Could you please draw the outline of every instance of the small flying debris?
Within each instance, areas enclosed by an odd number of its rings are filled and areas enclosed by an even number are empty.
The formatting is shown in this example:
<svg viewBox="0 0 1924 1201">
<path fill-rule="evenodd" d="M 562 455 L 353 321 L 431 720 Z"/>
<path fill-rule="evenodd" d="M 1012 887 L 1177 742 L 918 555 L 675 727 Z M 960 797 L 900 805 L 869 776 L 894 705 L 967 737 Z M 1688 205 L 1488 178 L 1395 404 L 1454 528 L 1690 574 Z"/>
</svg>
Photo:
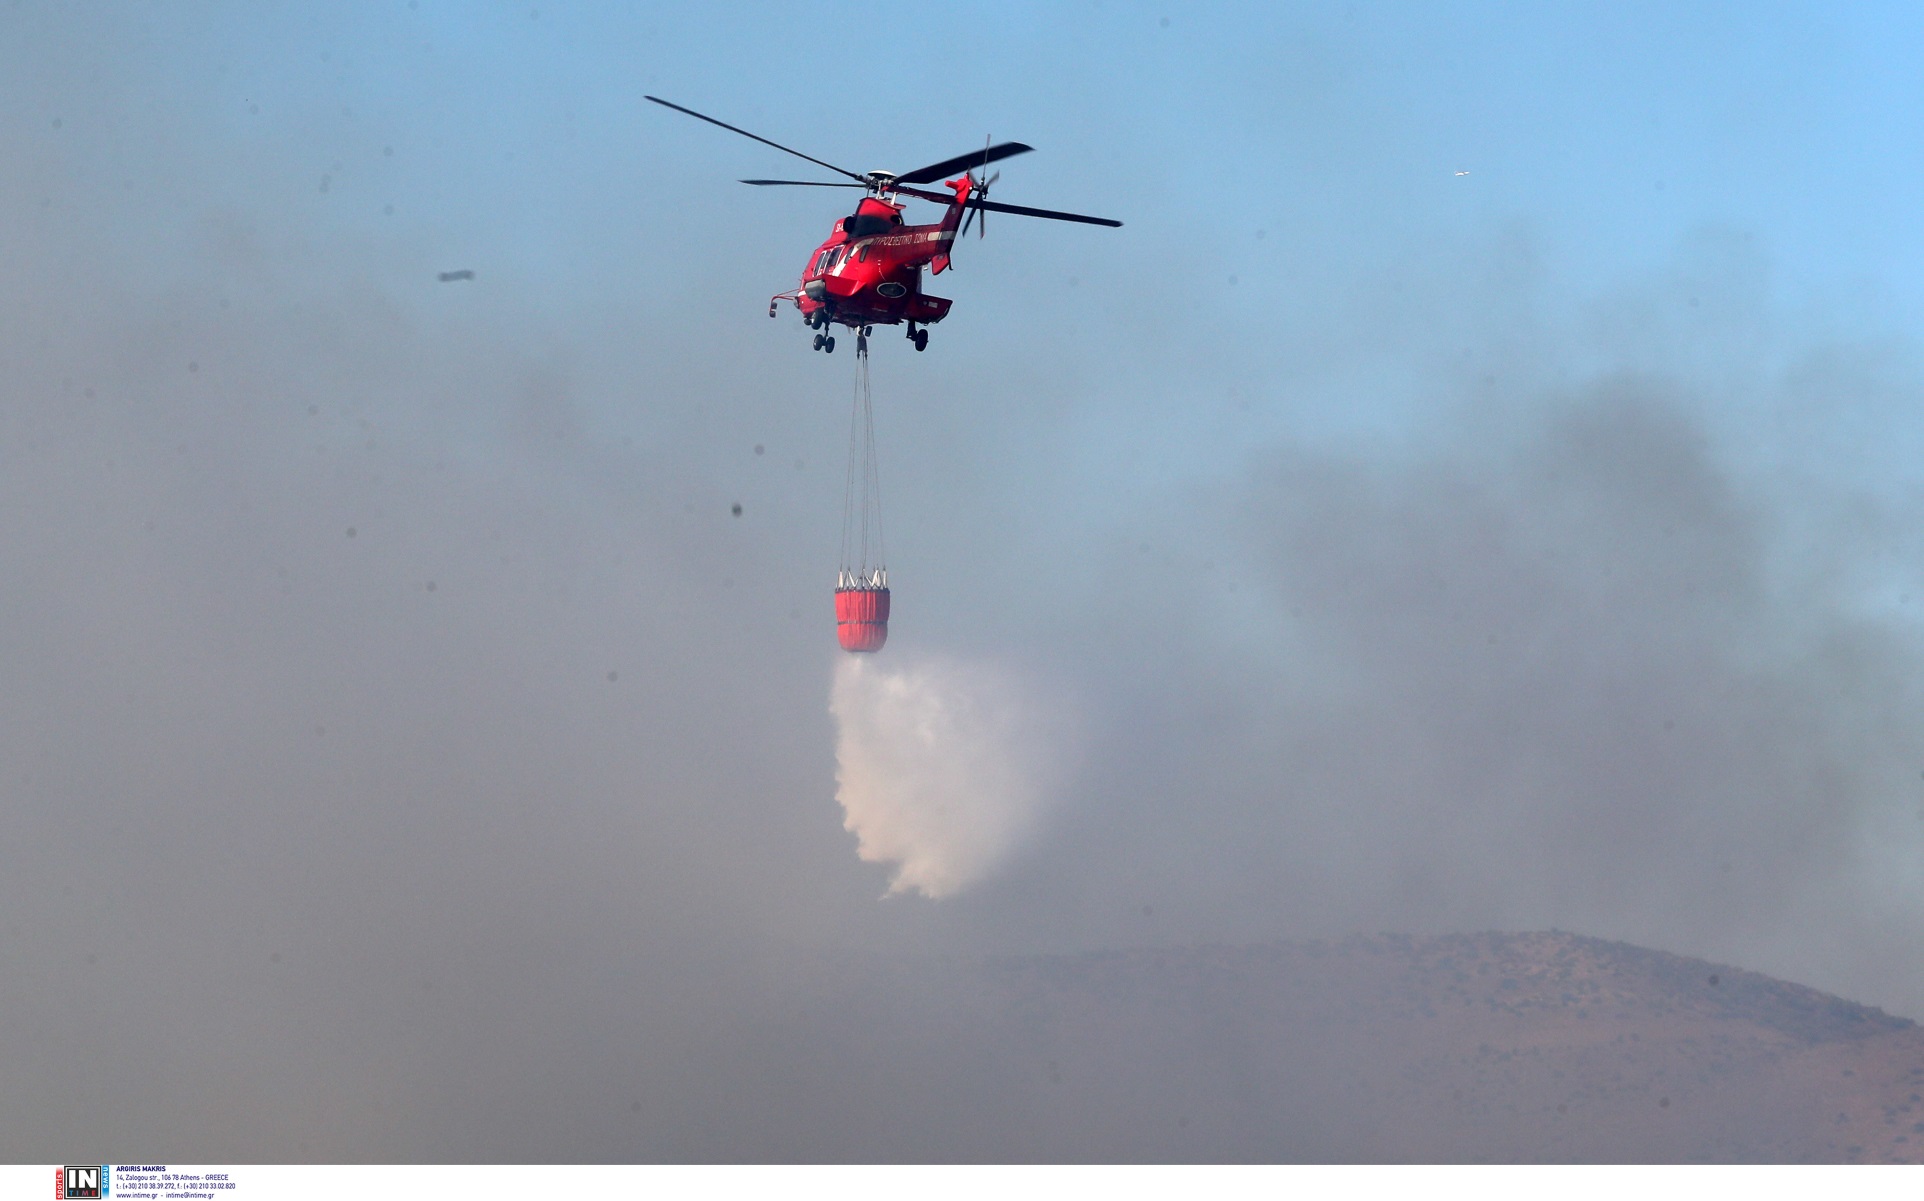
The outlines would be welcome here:
<svg viewBox="0 0 1924 1201">
<path fill-rule="evenodd" d="M 472 281 L 475 277 L 475 271 L 467 269 L 441 272 L 438 277 L 439 281 L 444 283 L 462 281 Z"/>
<path fill-rule="evenodd" d="M 1454 173 L 1456 177 L 1462 177 L 1467 176 L 1471 173 L 1467 170 L 1459 170 Z"/>
</svg>

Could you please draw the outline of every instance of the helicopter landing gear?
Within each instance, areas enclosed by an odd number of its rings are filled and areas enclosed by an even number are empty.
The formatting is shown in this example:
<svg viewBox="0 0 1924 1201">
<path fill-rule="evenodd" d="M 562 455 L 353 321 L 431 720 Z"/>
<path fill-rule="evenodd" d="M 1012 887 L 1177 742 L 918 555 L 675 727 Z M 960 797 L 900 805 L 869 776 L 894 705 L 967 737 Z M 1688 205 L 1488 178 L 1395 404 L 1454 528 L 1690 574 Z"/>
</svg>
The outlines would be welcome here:
<svg viewBox="0 0 1924 1201">
<path fill-rule="evenodd" d="M 835 342 L 834 336 L 817 333 L 813 340 L 813 348 L 818 351 L 823 351 L 829 353 L 833 353 Z"/>
<path fill-rule="evenodd" d="M 912 336 L 914 345 L 917 352 L 921 352 L 926 350 L 929 335 L 927 330 L 919 330 Z"/>
</svg>

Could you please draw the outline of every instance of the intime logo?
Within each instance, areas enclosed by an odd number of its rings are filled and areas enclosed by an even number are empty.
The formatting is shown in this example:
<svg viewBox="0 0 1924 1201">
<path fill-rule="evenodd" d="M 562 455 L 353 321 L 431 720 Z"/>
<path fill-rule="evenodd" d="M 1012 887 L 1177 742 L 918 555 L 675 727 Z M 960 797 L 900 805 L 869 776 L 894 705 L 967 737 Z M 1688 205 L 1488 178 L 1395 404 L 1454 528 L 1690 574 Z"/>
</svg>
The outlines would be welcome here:
<svg viewBox="0 0 1924 1201">
<path fill-rule="evenodd" d="M 55 1197 L 58 1201 L 66 1199 L 99 1199 L 106 1196 L 107 1168 L 103 1165 L 69 1165 L 56 1170 Z"/>
</svg>

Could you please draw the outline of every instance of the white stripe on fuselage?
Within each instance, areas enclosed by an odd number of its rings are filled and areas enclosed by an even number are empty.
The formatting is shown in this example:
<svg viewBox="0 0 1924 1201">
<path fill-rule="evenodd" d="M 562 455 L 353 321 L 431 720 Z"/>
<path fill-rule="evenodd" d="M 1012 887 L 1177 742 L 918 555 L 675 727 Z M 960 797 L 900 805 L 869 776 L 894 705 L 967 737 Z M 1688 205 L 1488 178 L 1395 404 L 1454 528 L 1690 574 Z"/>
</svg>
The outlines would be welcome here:
<svg viewBox="0 0 1924 1201">
<path fill-rule="evenodd" d="M 873 238 L 857 246 L 870 243 L 883 246 L 901 246 L 930 241 L 953 241 L 957 232 L 953 230 L 934 230 L 901 235 L 895 235 Z"/>
<path fill-rule="evenodd" d="M 869 238 L 846 245 L 846 251 L 824 275 L 841 277 L 847 265 L 859 259 L 859 255 L 870 245 L 891 246 L 902 246 L 931 241 L 938 242 L 951 242 L 955 239 L 957 230 L 923 230 L 914 234 L 894 235 Z"/>
</svg>

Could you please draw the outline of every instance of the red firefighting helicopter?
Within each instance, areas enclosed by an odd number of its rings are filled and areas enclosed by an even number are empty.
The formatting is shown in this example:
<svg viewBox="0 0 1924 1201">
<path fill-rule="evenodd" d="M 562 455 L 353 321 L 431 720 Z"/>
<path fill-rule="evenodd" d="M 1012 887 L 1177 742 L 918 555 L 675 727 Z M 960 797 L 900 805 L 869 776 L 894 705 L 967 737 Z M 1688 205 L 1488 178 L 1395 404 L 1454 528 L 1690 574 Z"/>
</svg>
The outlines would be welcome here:
<svg viewBox="0 0 1924 1201">
<path fill-rule="evenodd" d="M 907 335 L 918 351 L 926 349 L 929 325 L 944 319 L 952 301 L 922 293 L 922 266 L 939 275 L 950 266 L 954 240 L 986 211 L 1113 227 L 1121 221 L 988 201 L 988 189 L 1000 175 L 979 176 L 989 164 L 1033 149 L 1018 142 L 995 144 L 905 173 L 874 170 L 860 175 L 660 98 L 647 95 L 648 100 L 814 163 L 855 182 L 742 179 L 749 185 L 861 188 L 866 192 L 853 213 L 837 222 L 831 235 L 811 256 L 798 287 L 770 298 L 770 318 L 784 300 L 795 304 L 814 333 L 814 349 L 832 353 L 836 342 L 827 328 L 838 323 L 866 335 L 872 326 L 907 324 Z M 938 223 L 912 226 L 903 222 L 900 195 L 943 203 L 947 209 Z M 917 188 L 958 170 L 962 175 L 945 183 L 952 195 Z M 987 227 L 983 214 L 978 235 Z"/>
</svg>

